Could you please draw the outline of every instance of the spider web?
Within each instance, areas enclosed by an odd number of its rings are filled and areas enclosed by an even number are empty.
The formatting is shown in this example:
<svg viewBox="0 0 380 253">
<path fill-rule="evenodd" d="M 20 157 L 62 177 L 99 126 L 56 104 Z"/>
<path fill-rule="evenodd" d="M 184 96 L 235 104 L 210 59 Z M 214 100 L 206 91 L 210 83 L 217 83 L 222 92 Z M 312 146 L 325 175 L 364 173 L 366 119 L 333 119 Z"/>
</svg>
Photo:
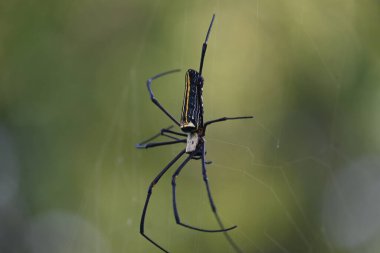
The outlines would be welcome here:
<svg viewBox="0 0 380 253">
<path fill-rule="evenodd" d="M 185 73 L 188 67 L 198 68 L 201 45 L 212 13 L 216 12 L 216 20 L 210 36 L 204 69 L 205 84 L 204 89 L 205 117 L 211 119 L 226 116 L 254 115 L 255 119 L 219 123 L 209 127 L 206 138 L 207 156 L 213 163 L 207 167 L 211 190 L 220 215 L 226 226 L 239 225 L 229 233 L 243 252 L 378 252 L 380 224 L 379 177 L 377 96 L 379 89 L 374 85 L 379 78 L 379 64 L 369 27 L 359 20 L 366 15 L 377 21 L 376 4 L 368 0 L 360 7 L 354 2 L 325 1 L 295 2 L 257 0 L 252 2 L 237 1 L 230 3 L 222 1 L 165 3 L 161 1 L 150 3 L 116 3 L 110 13 L 119 12 L 110 23 L 128 24 L 136 20 L 137 27 L 124 37 L 112 39 L 112 49 L 102 55 L 104 69 L 97 77 L 106 82 L 115 74 L 109 87 L 99 88 L 102 98 L 99 103 L 104 109 L 102 121 L 91 137 L 99 140 L 87 146 L 90 154 L 84 167 L 77 166 L 80 189 L 69 196 L 78 199 L 72 206 L 55 202 L 32 215 L 24 229 L 25 245 L 32 252 L 160 252 L 139 234 L 139 222 L 149 183 L 181 149 L 180 145 L 147 150 L 136 150 L 133 145 L 172 123 L 149 100 L 145 84 L 147 78 L 159 72 L 180 67 L 183 72 L 158 79 L 153 85 L 155 95 L 173 115 L 180 115 Z M 170 252 L 234 252 L 222 234 L 196 232 L 176 225 L 172 209 L 171 176 L 177 166 L 173 166 L 154 189 L 146 220 L 145 232 Z M 191 161 L 178 178 L 178 207 L 182 220 L 189 224 L 206 228 L 218 228 L 210 208 L 199 161 Z M 124 20 L 117 7 L 126 11 L 131 8 L 143 16 Z M 92 41 L 104 36 L 91 29 L 82 39 Z M 83 2 L 82 11 L 90 15 L 93 11 Z M 123 30 L 113 25 L 110 30 L 122 34 Z M 41 238 L 50 238 L 51 243 L 42 243 Z M 7 147 L 9 140 L 4 138 L 3 145 Z M 106 43 L 100 40 L 97 49 Z"/>
<path fill-rule="evenodd" d="M 370 216 L 370 220 L 363 218 L 364 214 L 358 212 L 359 198 L 372 194 L 378 185 L 375 180 L 358 183 L 352 179 L 377 176 L 378 160 L 371 157 L 352 159 L 337 144 L 337 126 L 345 106 L 341 101 L 345 72 L 352 66 L 347 66 L 347 59 L 334 63 L 325 48 L 323 37 L 311 32 L 309 20 L 304 21 L 313 6 L 290 6 L 297 9 L 295 17 L 272 18 L 275 6 L 258 0 L 251 10 L 229 10 L 229 6 L 217 2 L 212 8 L 218 14 L 206 59 L 205 116 L 209 119 L 225 116 L 256 115 L 255 120 L 223 123 L 210 127 L 207 137 L 208 158 L 214 162 L 208 168 L 212 190 L 218 209 L 226 224 L 236 224 L 240 227 L 230 233 L 243 252 L 331 252 L 373 250 L 378 246 L 373 244 L 379 226 L 377 222 L 370 228 L 363 226 L 378 216 Z M 95 170 L 105 169 L 102 163 L 107 154 L 117 160 L 126 159 L 130 169 L 126 172 L 124 166 L 119 166 L 118 173 L 110 183 L 115 189 L 111 195 L 117 208 L 106 213 L 116 217 L 125 211 L 126 224 L 119 223 L 120 231 L 127 230 L 129 235 L 122 248 L 128 250 L 130 245 L 138 241 L 138 251 L 144 252 L 152 247 L 148 242 L 135 238 L 148 184 L 160 170 L 181 149 L 176 146 L 141 153 L 124 146 L 126 131 L 137 138 L 130 139 L 135 143 L 167 125 L 168 120 L 150 104 L 145 92 L 140 90 L 145 78 L 137 72 L 144 54 L 149 55 L 148 47 L 143 42 L 139 49 L 136 67 L 130 70 L 130 79 L 120 106 L 116 110 L 114 124 L 106 142 L 106 151 L 102 151 Z M 175 224 L 171 204 L 171 191 L 170 182 L 174 167 L 155 187 L 146 222 L 146 232 L 167 249 L 174 252 L 234 252 L 221 235 L 199 233 L 183 229 Z M 201 176 L 199 163 L 191 162 L 178 179 L 178 203 L 182 219 L 189 223 L 213 229 L 217 224 L 212 216 Z M 160 14 L 150 17 L 148 24 L 158 19 L 166 30 L 181 30 L 179 39 L 164 54 L 172 68 L 179 66 L 185 70 L 192 51 L 199 52 L 200 42 L 194 39 L 202 36 L 189 34 L 203 29 L 194 29 L 199 23 L 194 15 L 198 6 L 186 4 L 180 23 L 173 26 L 164 18 L 166 11 L 160 9 Z M 302 74 L 302 70 L 286 69 L 288 63 L 298 63 L 298 59 L 281 60 L 281 53 L 285 58 L 297 55 L 297 42 L 269 44 L 263 37 L 273 35 L 264 29 L 277 29 L 294 29 L 290 35 L 283 32 L 282 36 L 296 37 L 306 44 L 308 56 L 313 60 L 315 71 Z M 182 75 L 177 75 L 157 81 L 154 85 L 156 95 L 174 115 L 181 102 L 182 87 L 174 86 L 182 81 Z M 315 89 L 326 101 L 311 101 L 310 108 L 297 108 L 305 102 L 296 100 L 310 95 Z M 223 54 L 238 47 L 249 48 L 248 53 L 243 50 L 231 59 L 223 60 Z M 316 73 L 321 75 L 320 84 L 303 84 Z M 349 38 L 355 35 L 344 26 L 333 27 Z M 113 196 L 122 196 L 133 205 L 123 209 L 119 198 Z M 267 66 L 279 76 L 271 76 L 259 72 Z M 348 58 L 350 47 L 346 46 L 338 55 Z M 365 205 L 376 210 L 375 201 L 367 200 Z M 117 150 L 110 151 L 113 144 L 107 142 L 119 142 Z M 323 106 L 320 113 L 325 113 L 321 119 L 315 106 Z M 291 23 L 291 27 L 281 26 L 282 20 Z M 359 191 L 350 198 L 351 187 Z M 225 72 L 220 71 L 220 60 L 224 63 Z M 99 199 L 100 189 L 94 193 L 94 198 Z M 103 185 L 103 179 L 98 179 L 96 185 Z M 235 67 L 229 63 L 243 61 Z M 222 33 L 231 33 L 229 39 Z M 131 155 L 124 158 L 123 151 Z M 127 114 L 123 108 L 131 108 Z M 147 29 L 146 36 L 153 30 Z M 242 54 L 250 54 L 247 59 Z M 237 18 L 241 11 L 243 17 Z"/>
</svg>

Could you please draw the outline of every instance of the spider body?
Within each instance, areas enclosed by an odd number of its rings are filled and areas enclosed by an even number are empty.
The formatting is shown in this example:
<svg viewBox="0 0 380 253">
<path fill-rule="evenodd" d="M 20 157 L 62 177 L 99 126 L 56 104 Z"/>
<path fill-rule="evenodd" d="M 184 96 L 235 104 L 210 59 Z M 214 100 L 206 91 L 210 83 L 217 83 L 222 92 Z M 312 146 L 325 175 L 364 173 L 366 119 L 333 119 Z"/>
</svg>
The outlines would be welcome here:
<svg viewBox="0 0 380 253">
<path fill-rule="evenodd" d="M 150 242 L 164 252 L 169 252 L 148 236 L 145 234 L 145 222 L 146 214 L 154 186 L 158 183 L 162 176 L 182 157 L 187 153 L 187 157 L 180 164 L 172 176 L 172 186 L 173 206 L 174 216 L 177 224 L 190 229 L 205 232 L 223 232 L 227 240 L 236 252 L 242 252 L 226 231 L 236 228 L 237 226 L 225 228 L 219 216 L 214 202 L 211 193 L 207 175 L 206 164 L 210 164 L 206 160 L 205 133 L 208 126 L 212 124 L 228 120 L 249 119 L 253 116 L 231 117 L 224 117 L 204 122 L 203 93 L 204 78 L 202 76 L 202 71 L 205 54 L 207 47 L 207 43 L 210 32 L 215 16 L 213 15 L 202 49 L 199 72 L 190 68 L 185 75 L 185 88 L 181 113 L 180 123 L 163 107 L 154 95 L 151 87 L 152 81 L 161 77 L 181 70 L 177 69 L 161 73 L 154 76 L 147 81 L 147 86 L 150 96 L 152 102 L 178 126 L 181 131 L 172 131 L 173 126 L 161 129 L 159 133 L 136 145 L 137 148 L 144 149 L 183 143 L 186 143 L 186 147 L 175 156 L 167 165 L 153 180 L 149 185 L 147 195 L 142 213 L 140 224 L 140 233 Z M 186 224 L 181 221 L 177 206 L 176 193 L 176 180 L 182 170 L 190 160 L 201 160 L 202 175 L 206 189 L 212 212 L 213 212 L 220 229 L 206 229 Z M 161 136 L 171 139 L 170 140 L 161 142 L 151 142 Z"/>
<path fill-rule="evenodd" d="M 196 151 L 198 146 L 203 143 L 204 130 L 203 132 L 203 111 L 204 113 L 203 104 L 203 84 L 204 80 L 200 73 L 193 69 L 189 69 L 185 75 L 185 87 L 182 110 L 181 115 L 180 127 L 183 132 L 187 134 L 187 140 L 186 153 L 190 153 Z M 200 158 L 200 155 L 196 155 L 197 158 Z"/>
<path fill-rule="evenodd" d="M 195 70 L 190 69 L 186 72 L 185 79 L 185 87 L 183 103 L 181 115 L 180 127 L 183 132 L 188 133 L 193 133 L 198 131 L 198 129 L 203 127 L 203 84 L 204 80 L 202 76 Z"/>
</svg>

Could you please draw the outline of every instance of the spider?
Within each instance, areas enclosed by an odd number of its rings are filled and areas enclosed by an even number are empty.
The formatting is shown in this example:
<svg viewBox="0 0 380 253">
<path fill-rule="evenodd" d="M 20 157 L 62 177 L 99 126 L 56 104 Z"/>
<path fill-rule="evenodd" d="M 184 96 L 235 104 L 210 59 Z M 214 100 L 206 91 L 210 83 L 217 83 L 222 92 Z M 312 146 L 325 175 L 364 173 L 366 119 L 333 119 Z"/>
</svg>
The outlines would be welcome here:
<svg viewBox="0 0 380 253">
<path fill-rule="evenodd" d="M 176 223 L 187 228 L 204 232 L 223 232 L 231 245 L 237 252 L 242 252 L 226 231 L 236 228 L 236 226 L 225 228 L 218 214 L 210 189 L 207 175 L 206 164 L 212 163 L 206 160 L 205 137 L 206 129 L 209 125 L 220 122 L 229 120 L 248 119 L 253 118 L 253 116 L 230 117 L 224 117 L 204 122 L 203 117 L 204 110 L 203 105 L 203 96 L 202 96 L 204 80 L 202 74 L 203 64 L 207 47 L 208 38 L 215 18 L 215 14 L 213 14 L 202 49 L 199 72 L 190 68 L 185 75 L 185 90 L 180 123 L 160 104 L 152 92 L 151 85 L 154 80 L 166 75 L 181 71 L 179 69 L 171 70 L 166 72 L 160 73 L 147 80 L 147 86 L 150 96 L 151 101 L 177 125 L 182 132 L 172 130 L 173 126 L 161 129 L 159 133 L 136 145 L 136 148 L 144 149 L 182 143 L 186 143 L 186 148 L 179 152 L 155 178 L 149 185 L 146 200 L 142 212 L 140 224 L 140 232 L 146 239 L 164 252 L 169 252 L 145 234 L 144 227 L 147 209 L 152 193 L 153 187 L 158 183 L 161 178 L 183 155 L 187 154 L 186 158 L 178 167 L 172 176 L 172 185 L 173 207 Z M 182 222 L 177 208 L 176 193 L 176 178 L 180 173 L 184 167 L 190 160 L 201 160 L 202 174 L 212 211 L 221 229 L 205 229 L 186 224 Z M 170 141 L 158 142 L 151 142 L 160 136 L 164 136 L 171 139 Z"/>
</svg>

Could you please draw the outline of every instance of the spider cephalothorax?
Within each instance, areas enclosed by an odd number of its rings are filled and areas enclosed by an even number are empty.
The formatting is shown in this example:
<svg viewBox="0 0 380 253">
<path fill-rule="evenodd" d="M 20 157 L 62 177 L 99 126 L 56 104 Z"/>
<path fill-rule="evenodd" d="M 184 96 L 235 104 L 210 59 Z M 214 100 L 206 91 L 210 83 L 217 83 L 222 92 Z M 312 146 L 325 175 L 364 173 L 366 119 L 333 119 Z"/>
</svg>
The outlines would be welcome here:
<svg viewBox="0 0 380 253">
<path fill-rule="evenodd" d="M 179 127 L 182 132 L 171 130 L 173 126 L 161 129 L 159 133 L 136 145 L 137 148 L 150 148 L 169 145 L 173 144 L 186 143 L 186 147 L 173 159 L 169 163 L 155 178 L 149 186 L 148 191 L 141 218 L 140 227 L 140 233 L 149 241 L 164 252 L 169 252 L 145 234 L 145 220 L 147 209 L 154 185 L 158 183 L 161 178 L 183 155 L 188 154 L 184 161 L 178 167 L 172 177 L 173 209 L 176 223 L 184 227 L 204 232 L 224 232 L 227 239 L 236 252 L 242 252 L 226 231 L 236 228 L 236 226 L 225 228 L 217 212 L 211 193 L 208 181 L 206 165 L 205 136 L 207 126 L 221 121 L 252 118 L 252 116 L 234 117 L 224 117 L 204 122 L 203 119 L 204 110 L 203 105 L 203 90 L 204 80 L 202 76 L 202 70 L 208 39 L 215 16 L 213 15 L 205 40 L 203 44 L 199 71 L 190 69 L 186 72 L 185 79 L 185 88 L 180 123 L 159 103 L 152 92 L 151 85 L 154 80 L 168 74 L 174 73 L 179 71 L 178 69 L 165 72 L 156 75 L 147 81 L 147 86 L 152 102 L 174 122 Z M 211 208 L 219 225 L 220 229 L 204 229 L 186 224 L 181 221 L 177 207 L 176 194 L 176 180 L 184 166 L 191 160 L 201 160 L 202 174 L 205 184 Z M 169 141 L 157 142 L 151 142 L 160 136 L 164 136 L 171 139 Z"/>
</svg>

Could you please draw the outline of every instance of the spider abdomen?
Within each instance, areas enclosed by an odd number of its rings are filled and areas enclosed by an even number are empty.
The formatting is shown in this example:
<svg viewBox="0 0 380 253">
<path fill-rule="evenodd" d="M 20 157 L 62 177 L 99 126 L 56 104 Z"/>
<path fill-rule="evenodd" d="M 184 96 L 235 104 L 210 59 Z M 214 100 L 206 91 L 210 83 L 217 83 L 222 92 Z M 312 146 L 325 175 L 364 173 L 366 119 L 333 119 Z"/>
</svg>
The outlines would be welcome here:
<svg viewBox="0 0 380 253">
<path fill-rule="evenodd" d="M 203 122 L 203 100 L 202 96 L 203 84 L 203 77 L 195 70 L 190 69 L 186 72 L 185 79 L 185 89 L 182 109 L 181 116 L 180 126 L 183 132 L 194 132 L 198 130 L 198 128 L 202 126 Z"/>
</svg>

